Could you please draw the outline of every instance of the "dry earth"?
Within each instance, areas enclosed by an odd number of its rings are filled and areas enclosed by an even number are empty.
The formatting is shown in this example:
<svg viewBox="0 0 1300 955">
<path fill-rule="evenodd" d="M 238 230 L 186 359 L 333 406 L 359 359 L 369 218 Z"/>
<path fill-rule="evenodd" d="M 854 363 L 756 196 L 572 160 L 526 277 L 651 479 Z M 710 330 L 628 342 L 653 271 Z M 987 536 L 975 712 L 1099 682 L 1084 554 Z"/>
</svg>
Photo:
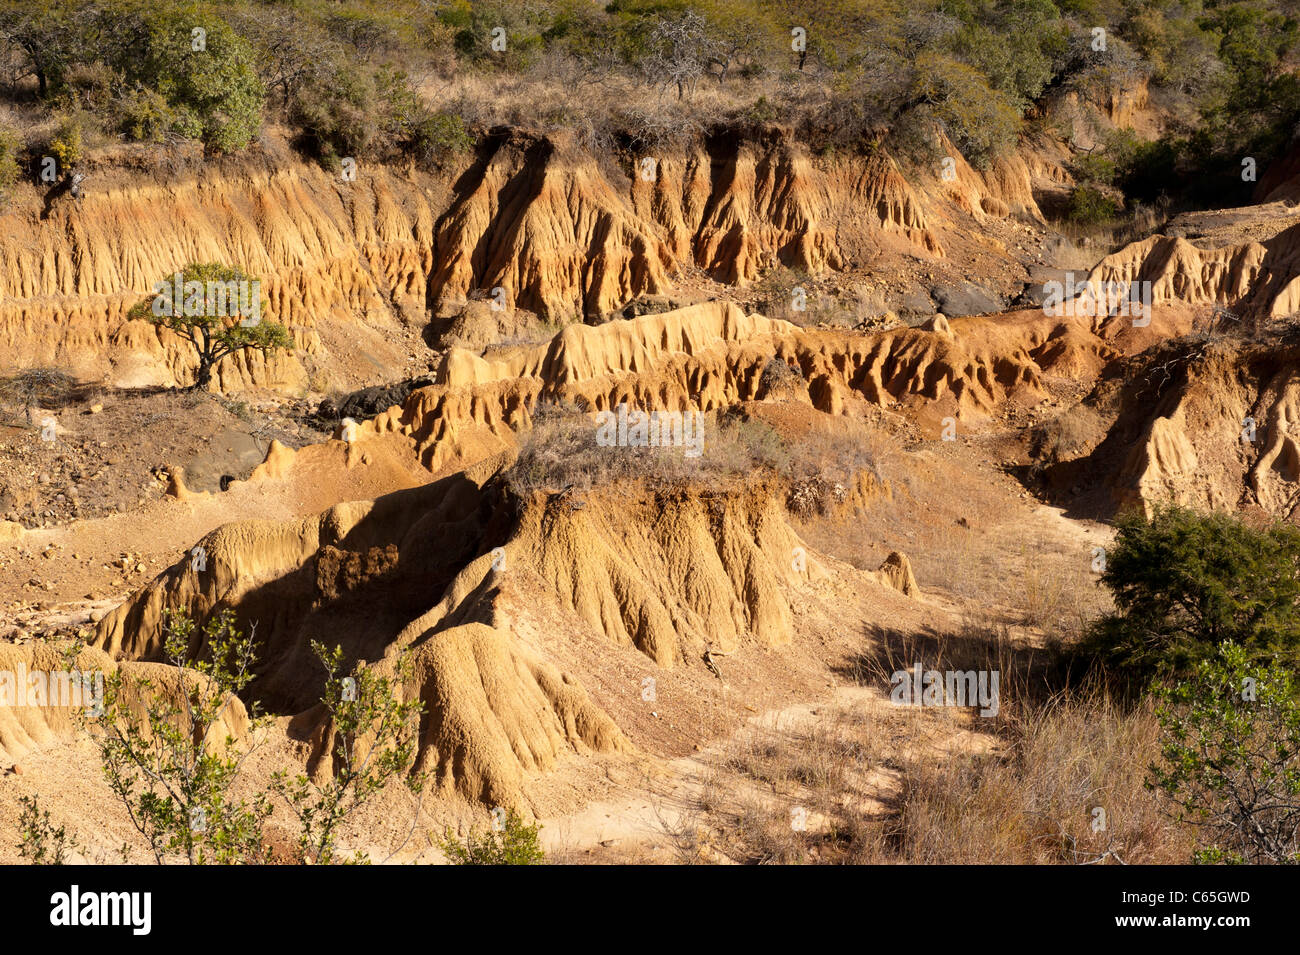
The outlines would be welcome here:
<svg viewBox="0 0 1300 955">
<path fill-rule="evenodd" d="M 76 383 L 73 392 L 10 408 L 0 433 L 0 645 L 9 664 L 49 665 L 69 639 L 84 639 L 101 665 L 136 673 L 159 662 L 169 609 L 202 618 L 227 607 L 258 636 L 259 660 L 248 691 L 274 718 L 256 733 L 235 718 L 230 731 L 253 749 L 240 787 L 251 794 L 286 764 L 319 776 L 332 771 L 311 640 L 341 645 L 346 658 L 394 675 L 403 652 L 414 662 L 399 690 L 424 704 L 415 763 L 431 784 L 419 809 L 394 785 L 349 821 L 340 842 L 382 861 L 440 861 L 437 835 L 484 822 L 487 808 L 507 805 L 540 822 L 551 857 L 565 861 L 764 862 L 728 833 L 759 817 L 805 810 L 812 834 L 829 818 L 803 780 L 772 775 L 773 753 L 815 733 L 843 757 L 840 809 L 879 819 L 899 790 L 889 751 L 982 753 L 997 743 L 968 713 L 902 713 L 888 704 L 879 651 L 901 637 L 954 645 L 994 633 L 1027 648 L 1074 636 L 1107 603 L 1092 568 L 1118 510 L 1168 499 L 1291 517 L 1300 501 L 1300 387 L 1291 340 L 1204 333 L 1216 305 L 1258 330 L 1298 309 L 1300 251 L 1287 179 L 1260 206 L 1178 217 L 1162 233 L 1110 251 L 1070 242 L 1053 232 L 1039 207 L 1069 183 L 1061 143 L 1034 142 L 982 173 L 961 162 L 955 182 L 912 174 L 887 157 L 814 158 L 782 135 L 721 154 L 664 156 L 654 184 L 619 175 L 569 141 L 504 130 L 450 178 L 379 167 L 348 185 L 300 162 L 272 135 L 253 159 L 192 167 L 150 163 L 127 149 L 100 158 L 93 190 L 44 229 L 29 186 L 0 218 L 0 373 L 56 366 Z M 67 708 L 36 706 L 0 713 L 0 861 L 16 861 L 18 798 L 32 794 L 82 838 L 82 859 L 146 858 Z M 183 391 L 193 365 L 182 341 L 125 315 L 154 278 L 198 251 L 214 261 L 234 254 L 267 281 L 270 313 L 295 335 L 292 355 L 228 358 L 207 393 Z M 595 415 L 620 407 L 705 413 L 704 454 L 594 446 Z M 1155 305 L 1149 325 L 1121 315 L 1045 312 L 1032 293 L 1080 267 L 1099 280 L 1152 281 Z M 433 383 L 359 403 L 355 434 L 316 405 L 344 406 L 349 390 L 428 375 Z M 540 458 L 546 434 L 587 440 Z M 282 808 L 271 833 L 287 847 L 294 835 Z M 1246 416 L 1260 424 L 1256 444 L 1238 438 Z M 487 304 L 494 286 L 509 292 L 503 313 Z M 53 440 L 34 425 L 53 415 Z"/>
</svg>

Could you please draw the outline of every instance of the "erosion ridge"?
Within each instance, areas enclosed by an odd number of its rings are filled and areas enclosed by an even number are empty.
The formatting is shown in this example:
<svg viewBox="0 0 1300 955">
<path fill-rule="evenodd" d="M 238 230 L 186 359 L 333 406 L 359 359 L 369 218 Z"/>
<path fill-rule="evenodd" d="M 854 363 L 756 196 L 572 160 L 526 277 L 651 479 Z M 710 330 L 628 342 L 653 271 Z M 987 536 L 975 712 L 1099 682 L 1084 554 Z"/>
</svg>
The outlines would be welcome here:
<svg viewBox="0 0 1300 955">
<path fill-rule="evenodd" d="M 1044 374 L 1095 376 L 1108 361 L 1159 338 L 1183 320 L 1169 310 L 1157 309 L 1152 330 L 1134 329 L 1127 318 L 1079 315 L 1059 319 L 1032 309 L 994 317 L 956 319 L 926 328 L 901 328 L 865 334 L 798 328 L 787 322 L 746 315 L 732 303 L 713 302 L 653 316 L 566 328 L 549 342 L 493 358 L 454 348 L 443 357 L 433 386 L 415 390 L 402 406 L 394 406 L 360 427 L 363 435 L 397 433 L 411 437 L 422 465 L 434 472 L 473 449 L 498 451 L 513 444 L 515 431 L 529 427 L 538 400 L 567 401 L 594 412 L 627 403 L 630 407 L 714 410 L 765 396 L 761 372 L 773 358 L 800 370 L 802 395 L 816 410 L 842 415 L 867 406 L 908 409 L 924 427 L 935 428 L 945 415 L 973 424 L 992 415 L 1008 400 L 1042 395 Z"/>
<path fill-rule="evenodd" d="M 187 555 L 99 623 L 94 644 L 122 660 L 158 659 L 167 609 L 180 609 L 197 618 L 230 607 L 257 633 L 262 664 L 253 692 L 277 713 L 310 715 L 319 692 L 307 645 L 321 637 L 342 642 L 349 657 L 388 666 L 405 647 L 416 655 L 419 677 L 408 689 L 432 706 L 421 736 L 421 762 L 446 790 L 473 799 L 518 803 L 527 774 L 551 767 L 562 752 L 631 752 L 630 745 L 597 700 L 518 635 L 537 611 L 511 604 L 507 594 L 521 578 L 532 580 L 559 613 L 601 644 L 629 648 L 660 669 L 701 668 L 705 650 L 725 654 L 788 645 L 796 632 L 791 595 L 847 573 L 862 587 L 920 598 L 907 558 L 894 553 L 877 574 L 834 566 L 800 541 L 771 487 L 653 495 L 640 505 L 596 491 L 580 499 L 542 492 L 521 499 L 504 488 L 498 474 L 511 459 L 507 408 L 525 412 L 526 397 L 589 395 L 594 408 L 637 393 L 671 395 L 653 381 L 669 369 L 702 396 L 711 393 L 700 365 L 733 363 L 744 353 L 756 370 L 785 347 L 798 359 L 802 332 L 787 323 L 744 314 L 733 305 L 717 303 L 595 327 L 571 326 L 546 345 L 495 364 L 468 354 L 449 353 L 437 383 L 359 427 L 335 466 L 357 466 L 366 459 L 401 454 L 402 442 L 424 461 L 432 449 L 458 469 L 429 484 L 332 507 L 313 517 L 292 521 L 242 521 L 224 525 L 200 541 L 202 564 Z M 274 447 L 252 481 L 294 480 L 298 456 L 329 452 L 330 444 L 292 454 Z M 471 466 L 464 431 L 496 425 L 501 446 Z M 743 392 L 717 393 L 717 407 L 758 395 L 756 382 Z M 956 332 L 913 331 L 912 335 L 952 344 Z"/>
<path fill-rule="evenodd" d="M 1012 155 L 981 174 L 959 159 L 957 182 L 909 182 L 887 155 L 815 158 L 779 129 L 748 139 L 732 133 L 709 138 L 692 149 L 656 157 L 652 180 L 598 160 L 563 135 L 543 136 L 503 128 L 485 138 L 478 151 L 438 174 L 366 165 L 351 182 L 298 159 L 284 143 L 270 136 L 257 156 L 173 172 L 104 159 L 93 169 L 82 198 L 42 220 L 40 195 L 22 185 L 0 217 L 0 259 L 12 265 L 0 279 L 0 353 L 125 385 L 185 383 L 192 368 L 188 343 L 143 321 L 126 321 L 126 312 L 166 276 L 192 261 L 234 262 L 262 280 L 263 316 L 287 325 L 295 338 L 294 354 L 237 353 L 219 364 L 212 388 L 229 392 L 255 387 L 299 389 L 316 373 L 343 385 L 404 374 L 413 356 L 400 342 L 415 337 L 427 314 L 454 314 L 469 296 L 503 288 L 508 307 L 528 310 L 548 320 L 602 319 L 639 295 L 671 290 L 684 268 L 699 268 L 721 283 L 746 283 L 778 263 L 812 275 L 837 270 L 885 253 L 942 257 L 945 232 L 968 220 L 1013 214 L 1039 219 L 1031 184 L 1052 163 L 1027 147 L 1027 158 Z"/>
</svg>

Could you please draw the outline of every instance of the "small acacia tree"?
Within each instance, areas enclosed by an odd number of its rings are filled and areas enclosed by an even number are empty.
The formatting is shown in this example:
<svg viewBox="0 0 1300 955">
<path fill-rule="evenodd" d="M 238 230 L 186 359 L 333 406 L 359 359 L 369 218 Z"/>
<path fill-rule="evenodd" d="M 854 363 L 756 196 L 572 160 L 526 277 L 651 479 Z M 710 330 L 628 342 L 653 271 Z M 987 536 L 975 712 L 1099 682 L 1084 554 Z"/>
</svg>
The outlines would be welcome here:
<svg viewBox="0 0 1300 955">
<path fill-rule="evenodd" d="M 300 822 L 296 860 L 301 863 L 329 864 L 335 860 L 337 832 L 343 821 L 393 778 L 407 773 L 415 760 L 422 700 L 401 701 L 395 686 L 410 675 L 411 666 L 408 656 L 399 657 L 392 679 L 369 667 L 355 669 L 350 677 L 343 672 L 341 647 L 330 649 L 314 641 L 311 646 L 327 672 L 322 702 L 331 717 L 333 767 L 327 781 L 320 785 L 303 773 L 293 777 L 283 770 L 274 775 L 271 790 L 284 799 Z M 424 787 L 425 777 L 405 775 L 404 782 L 416 798 Z M 363 863 L 370 860 L 360 851 L 347 861 Z M 420 805 L 417 797 L 411 832 L 419 815 Z"/>
<path fill-rule="evenodd" d="M 1300 863 L 1300 711 L 1292 673 L 1279 665 L 1256 665 L 1243 647 L 1226 641 L 1212 658 L 1199 662 L 1189 679 L 1157 690 L 1157 717 L 1162 728 L 1161 763 L 1151 766 L 1146 786 L 1161 791 L 1174 802 L 1180 818 L 1203 828 L 1207 837 L 1193 859 L 1199 862 Z"/>
<path fill-rule="evenodd" d="M 156 283 L 154 295 L 136 304 L 127 315 L 130 320 L 144 320 L 169 329 L 191 342 L 197 351 L 199 363 L 190 391 L 205 388 L 210 381 L 216 364 L 229 355 L 249 349 L 268 354 L 279 349 L 293 349 L 292 337 L 284 326 L 262 319 L 260 312 L 260 281 L 249 277 L 242 270 L 214 263 L 194 264 Z"/>
</svg>

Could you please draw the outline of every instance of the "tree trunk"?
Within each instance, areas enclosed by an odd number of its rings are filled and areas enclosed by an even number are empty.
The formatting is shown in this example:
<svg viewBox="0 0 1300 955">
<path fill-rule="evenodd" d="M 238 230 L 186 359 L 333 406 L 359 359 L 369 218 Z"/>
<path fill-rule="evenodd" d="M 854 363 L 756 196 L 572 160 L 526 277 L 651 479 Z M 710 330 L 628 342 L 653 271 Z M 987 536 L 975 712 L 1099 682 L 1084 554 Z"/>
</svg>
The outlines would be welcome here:
<svg viewBox="0 0 1300 955">
<path fill-rule="evenodd" d="M 199 367 L 196 373 L 196 378 L 193 384 L 186 390 L 191 391 L 197 391 L 205 388 L 210 382 L 212 376 L 213 362 L 201 358 Z"/>
</svg>

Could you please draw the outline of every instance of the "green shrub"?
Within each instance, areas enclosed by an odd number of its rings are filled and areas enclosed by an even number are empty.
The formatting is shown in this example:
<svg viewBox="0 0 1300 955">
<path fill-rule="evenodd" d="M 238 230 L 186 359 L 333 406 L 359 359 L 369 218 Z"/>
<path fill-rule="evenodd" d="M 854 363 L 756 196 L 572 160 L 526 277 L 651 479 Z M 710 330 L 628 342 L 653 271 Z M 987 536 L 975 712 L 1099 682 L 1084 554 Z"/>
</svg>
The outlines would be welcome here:
<svg viewBox="0 0 1300 955">
<path fill-rule="evenodd" d="M 82 849 L 76 837 L 67 830 L 66 826 L 52 824 L 49 810 L 41 810 L 37 796 L 23 796 L 18 799 L 22 807 L 19 820 L 19 829 L 21 840 L 17 847 L 21 857 L 28 859 L 35 865 L 63 865 L 69 861 L 69 855 Z"/>
<path fill-rule="evenodd" d="M 322 85 L 323 80 L 303 86 L 295 95 L 290 108 L 290 121 L 303 130 L 305 148 L 330 167 L 343 157 L 363 158 L 369 155 L 380 134 L 378 97 L 373 78 L 354 66 L 340 64 L 331 77 L 328 90 Z"/>
<path fill-rule="evenodd" d="M 555 24 L 554 13 L 541 4 L 528 4 L 495 0 L 456 0 L 438 12 L 439 19 L 454 31 L 454 50 L 460 58 L 478 67 L 518 72 L 526 70 L 534 64 L 545 46 L 548 33 Z M 500 51 L 492 49 L 493 31 L 499 28 L 505 31 L 506 50 Z"/>
<path fill-rule="evenodd" d="M 1300 710 L 1292 672 L 1279 665 L 1260 665 L 1244 647 L 1225 641 L 1212 658 L 1201 661 L 1186 681 L 1156 691 L 1161 702 L 1156 712 L 1162 730 L 1160 762 L 1150 767 L 1148 786 L 1165 794 L 1177 807 L 1178 817 L 1199 827 L 1204 835 L 1192 860 L 1204 863 L 1300 863 Z"/>
<path fill-rule="evenodd" d="M 449 155 L 465 151 L 472 146 L 473 140 L 460 116 L 445 112 L 432 112 L 426 107 L 404 72 L 384 69 L 376 77 L 383 117 L 382 123 L 388 143 L 414 156 L 423 163 L 432 164 Z"/>
<path fill-rule="evenodd" d="M 1142 682 L 1159 673 L 1186 674 L 1227 640 L 1239 644 L 1254 662 L 1277 658 L 1294 669 L 1300 662 L 1300 529 L 1281 523 L 1257 530 L 1224 513 L 1202 515 L 1184 507 L 1158 507 L 1150 519 L 1138 513 L 1122 517 L 1101 578 L 1113 595 L 1116 611 L 1099 619 L 1086 640 L 1085 649 L 1130 678 Z"/>
<path fill-rule="evenodd" d="M 473 146 L 474 140 L 460 116 L 443 112 L 425 112 L 415 119 L 410 128 L 409 148 L 418 159 L 425 162 L 436 162 L 444 157 L 467 151 Z"/>
<path fill-rule="evenodd" d="M 74 115 L 63 118 L 47 145 L 48 154 L 56 159 L 61 173 L 76 164 L 83 156 L 83 134 L 80 119 Z"/>
<path fill-rule="evenodd" d="M 255 55 L 250 43 L 233 31 L 224 21 L 206 15 L 201 18 L 176 10 L 155 15 L 150 21 L 142 55 L 129 57 L 125 64 L 126 78 L 160 94 L 175 112 L 173 130 L 182 135 L 201 139 L 209 152 L 226 153 L 245 148 L 260 130 L 265 91 L 254 67 Z M 203 49 L 195 50 L 195 29 L 204 29 Z"/>
<path fill-rule="evenodd" d="M 1088 153 L 1076 157 L 1071 164 L 1071 170 L 1076 180 L 1087 182 L 1096 182 L 1106 184 L 1110 184 L 1115 180 L 1118 170 L 1116 163 L 1113 159 L 1104 153 Z"/>
<path fill-rule="evenodd" d="M 453 114 L 429 111 L 403 72 L 389 69 L 368 72 L 352 66 L 341 66 L 336 73 L 322 74 L 315 83 L 305 85 L 294 98 L 290 119 L 304 130 L 303 146 L 330 168 L 342 157 L 385 159 L 405 153 L 431 164 L 450 154 L 467 149 L 474 143 L 461 118 Z"/>
<path fill-rule="evenodd" d="M 116 128 L 130 141 L 143 142 L 163 142 L 169 132 L 177 127 L 178 116 L 162 94 L 153 89 L 137 86 L 119 94 L 114 103 Z"/>
<path fill-rule="evenodd" d="M 506 813 L 503 827 L 499 830 L 491 828 L 481 833 L 471 830 L 463 842 L 456 840 L 449 832 L 445 833 L 441 845 L 442 850 L 455 865 L 535 865 L 544 863 L 545 859 L 538 837 L 540 825 L 526 825 L 516 811 L 512 809 Z"/>
<path fill-rule="evenodd" d="M 1097 225 L 1113 219 L 1120 212 L 1120 204 L 1115 198 L 1094 186 L 1085 184 L 1076 187 L 1071 196 L 1069 208 L 1067 213 L 1069 220 L 1086 225 Z"/>
<path fill-rule="evenodd" d="M 926 106 L 917 108 L 940 123 L 952 141 L 976 168 L 986 167 L 990 158 L 1014 144 L 1019 131 L 1020 117 L 1005 95 L 989 87 L 984 77 L 971 66 L 938 54 L 927 54 L 918 58 L 911 96 Z"/>
</svg>

